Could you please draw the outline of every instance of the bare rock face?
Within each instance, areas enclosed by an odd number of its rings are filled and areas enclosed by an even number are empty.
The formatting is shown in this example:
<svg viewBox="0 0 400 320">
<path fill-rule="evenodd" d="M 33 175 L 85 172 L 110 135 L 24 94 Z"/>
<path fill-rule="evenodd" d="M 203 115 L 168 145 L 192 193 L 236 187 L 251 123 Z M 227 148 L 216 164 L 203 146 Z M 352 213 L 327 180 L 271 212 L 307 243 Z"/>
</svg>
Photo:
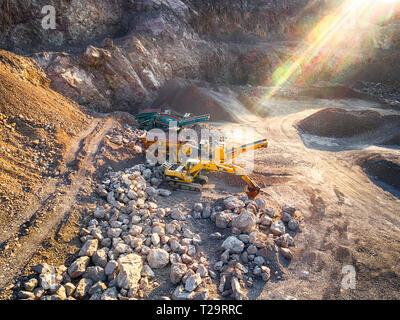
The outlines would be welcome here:
<svg viewBox="0 0 400 320">
<path fill-rule="evenodd" d="M 295 4 L 285 3 L 268 0 L 263 1 L 271 12 L 265 18 L 265 11 L 258 9 L 259 1 L 248 0 L 244 6 L 236 9 L 244 11 L 235 17 L 228 15 L 221 20 L 220 10 L 227 12 L 232 10 L 231 1 L 222 1 L 216 6 L 208 1 L 154 0 L 139 1 L 113 0 L 99 0 L 77 1 L 61 0 L 53 4 L 57 14 L 57 25 L 55 30 L 46 30 L 41 27 L 41 9 L 48 4 L 45 0 L 33 0 L 26 4 L 7 1 L 8 7 L 0 7 L 0 26 L 4 31 L 0 40 L 0 46 L 21 53 L 29 53 L 43 69 L 51 80 L 52 88 L 79 103 L 106 112 L 115 110 L 134 111 L 145 102 L 152 101 L 157 97 L 156 93 L 169 79 L 176 78 L 220 79 L 230 83 L 259 82 L 265 80 L 266 69 L 271 69 L 279 60 L 279 55 L 255 48 L 251 53 L 248 49 L 240 50 L 227 44 L 201 40 L 201 35 L 219 20 L 222 24 L 218 29 L 235 21 L 236 28 L 228 27 L 228 35 L 238 27 L 245 32 L 253 30 L 253 18 L 262 19 L 262 23 L 256 26 L 278 26 L 277 30 L 282 31 L 288 26 L 284 22 L 293 15 L 304 0 L 297 0 Z M 208 18 L 199 20 L 205 13 Z"/>
<path fill-rule="evenodd" d="M 127 289 L 127 290 L 137 285 L 141 277 L 141 273 L 143 265 L 142 259 L 140 255 L 134 254 L 130 254 L 118 259 L 119 272 L 117 277 L 118 285 L 122 288 Z"/>
</svg>

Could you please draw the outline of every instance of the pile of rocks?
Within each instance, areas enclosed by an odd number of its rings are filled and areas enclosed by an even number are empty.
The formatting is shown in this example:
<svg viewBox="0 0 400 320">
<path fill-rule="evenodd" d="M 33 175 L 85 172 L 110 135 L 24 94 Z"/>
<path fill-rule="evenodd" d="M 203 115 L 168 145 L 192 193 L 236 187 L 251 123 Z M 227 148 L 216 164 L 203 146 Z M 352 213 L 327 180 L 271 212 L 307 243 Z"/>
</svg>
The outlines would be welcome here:
<svg viewBox="0 0 400 320">
<path fill-rule="evenodd" d="M 207 260 L 198 253 L 198 246 L 201 242 L 201 235 L 192 233 L 185 225 L 186 215 L 178 209 L 160 208 L 157 204 L 157 198 L 170 196 L 171 191 L 150 186 L 159 172 L 148 165 L 141 164 L 124 171 L 108 173 L 98 190 L 99 194 L 106 199 L 106 204 L 96 208 L 85 227 L 80 232 L 82 246 L 75 261 L 70 265 L 55 267 L 45 264 L 33 267 L 34 274 L 29 280 L 19 285 L 16 292 L 18 299 L 39 299 L 43 300 L 76 299 L 106 300 L 121 299 L 135 299 L 143 297 L 145 290 L 155 278 L 154 270 L 164 268 L 170 265 L 170 280 L 175 284 L 184 283 L 174 292 L 174 298 L 182 298 L 181 287 L 193 297 L 206 299 L 208 295 L 207 289 L 202 291 L 200 285 L 210 283 L 211 279 L 208 271 Z"/>
<path fill-rule="evenodd" d="M 209 236 L 220 243 L 221 254 L 217 261 L 204 256 L 199 247 L 202 242 L 201 235 L 193 232 L 189 226 L 189 215 L 176 207 L 172 209 L 159 207 L 161 197 L 170 197 L 171 191 L 159 187 L 162 181 L 161 168 L 146 164 L 139 164 L 124 171 L 109 172 L 98 188 L 99 195 L 105 199 L 105 204 L 96 208 L 88 218 L 87 222 L 80 232 L 82 245 L 76 258 L 69 266 L 61 266 L 55 267 L 44 264 L 32 268 L 35 273 L 29 277 L 28 281 L 20 282 L 15 293 L 19 299 L 63 300 L 68 299 L 89 299 L 93 300 L 136 299 L 144 297 L 147 290 L 157 285 L 155 270 L 169 267 L 169 281 L 177 287 L 169 298 L 180 300 L 195 299 L 209 299 L 210 294 L 208 288 L 214 281 L 219 283 L 218 288 L 219 294 L 224 297 L 230 296 L 236 299 L 245 299 L 245 287 L 251 287 L 256 277 L 268 282 L 271 276 L 280 278 L 279 254 L 290 260 L 293 255 L 290 247 L 294 246 L 294 237 L 298 230 L 302 217 L 293 207 L 285 206 L 277 212 L 267 207 L 265 199 L 249 200 L 246 195 L 237 197 L 231 196 L 223 200 L 223 207 L 212 207 L 198 203 L 194 204 L 190 219 L 211 219 L 219 229 L 230 229 L 230 233 L 225 239 L 219 231 Z"/>
<path fill-rule="evenodd" d="M 119 146 L 130 148 L 137 153 L 142 153 L 143 149 L 140 138 L 146 135 L 146 131 L 141 130 L 131 125 L 126 124 L 121 128 L 114 128 L 111 133 L 105 136 L 111 142 Z"/>
<path fill-rule="evenodd" d="M 291 248 L 295 246 L 294 237 L 299 230 L 302 219 L 301 213 L 291 206 L 285 205 L 277 212 L 272 208 L 268 208 L 265 200 L 261 198 L 254 200 L 249 200 L 246 195 L 238 197 L 231 196 L 223 200 L 224 208 L 220 207 L 214 208 L 204 207 L 200 204 L 195 204 L 193 218 L 210 218 L 221 229 L 231 228 L 231 235 L 224 240 L 220 248 L 221 252 L 220 259 L 213 266 L 213 270 L 219 273 L 220 280 L 218 289 L 222 296 L 232 295 L 236 299 L 242 300 L 245 296 L 244 287 L 252 287 L 255 277 L 267 281 L 271 278 L 271 271 L 278 280 L 281 276 L 279 254 L 288 259 L 292 259 L 293 255 Z M 215 239 L 219 239 L 223 237 L 221 233 L 217 232 L 210 236 Z"/>
</svg>

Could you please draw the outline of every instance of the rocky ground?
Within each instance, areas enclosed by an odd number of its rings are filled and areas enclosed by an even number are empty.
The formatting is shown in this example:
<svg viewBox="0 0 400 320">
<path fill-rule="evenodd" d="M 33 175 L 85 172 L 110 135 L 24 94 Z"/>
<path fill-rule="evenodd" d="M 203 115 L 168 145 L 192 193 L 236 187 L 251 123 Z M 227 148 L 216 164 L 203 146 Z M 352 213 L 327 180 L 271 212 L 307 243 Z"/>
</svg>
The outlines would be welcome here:
<svg viewBox="0 0 400 320">
<path fill-rule="evenodd" d="M 286 67 L 313 43 L 302 42 L 302 37 L 335 0 L 322 2 L 257 0 L 233 1 L 172 0 L 114 1 L 60 1 L 54 4 L 58 13 L 56 30 L 46 31 L 40 26 L 40 11 L 45 1 L 35 0 L 28 3 L 4 1 L 0 4 L 0 47 L 31 57 L 27 59 L 2 50 L 0 55 L 0 298 L 8 299 L 399 299 L 399 166 L 398 15 L 387 21 L 372 21 L 373 27 L 354 30 L 346 36 L 362 34 L 365 40 L 354 50 L 352 42 L 347 41 L 339 48 L 322 47 L 319 54 L 323 64 L 304 63 L 302 71 L 280 88 L 272 87 L 278 67 Z M 243 195 L 243 180 L 220 173 L 209 174 L 209 182 L 200 193 L 169 190 L 163 183 L 160 168 L 147 164 L 139 138 L 145 133 L 138 129 L 131 114 L 149 106 L 168 107 L 184 112 L 211 113 L 213 122 L 206 126 L 232 134 L 246 142 L 267 137 L 270 147 L 256 152 L 252 177 L 263 188 L 255 202 Z M 348 291 L 341 288 L 342 267 L 352 265 L 357 271 L 357 289 Z"/>
<path fill-rule="evenodd" d="M 283 272 L 280 259 L 292 259 L 292 249 L 295 245 L 294 237 L 299 231 L 303 216 L 292 207 L 286 206 L 278 210 L 267 206 L 267 201 L 259 197 L 254 202 L 245 196 L 231 196 L 215 200 L 220 206 L 211 206 L 200 202 L 188 207 L 171 207 L 171 191 L 161 188 L 163 174 L 159 167 L 140 164 L 122 171 L 109 170 L 100 180 L 97 190 L 98 198 L 104 198 L 103 204 L 87 213 L 84 218 L 85 222 L 79 232 L 80 248 L 73 256 L 72 263 L 55 267 L 45 263 L 33 266 L 27 275 L 17 282 L 13 297 L 19 299 L 89 299 L 96 300 L 152 298 L 177 299 L 246 298 L 247 289 L 251 288 L 256 278 L 266 281 L 281 278 Z M 204 230 L 197 233 L 194 225 L 212 222 L 220 230 L 210 234 Z M 117 144 L 130 143 L 125 130 L 123 135 L 112 134 L 110 141 Z M 221 246 L 211 253 L 208 247 L 211 240 Z M 162 290 L 156 289 L 164 285 Z"/>
</svg>

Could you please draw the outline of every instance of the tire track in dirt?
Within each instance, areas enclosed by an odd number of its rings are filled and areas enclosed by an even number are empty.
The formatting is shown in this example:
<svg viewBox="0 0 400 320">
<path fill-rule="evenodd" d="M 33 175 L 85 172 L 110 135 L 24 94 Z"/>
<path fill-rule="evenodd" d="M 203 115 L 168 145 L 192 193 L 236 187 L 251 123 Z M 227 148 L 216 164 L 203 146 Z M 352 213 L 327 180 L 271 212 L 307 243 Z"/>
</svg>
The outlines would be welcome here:
<svg viewBox="0 0 400 320">
<path fill-rule="evenodd" d="M 42 242 L 54 232 L 58 225 L 65 217 L 73 206 L 80 189 L 90 183 L 90 177 L 95 170 L 95 158 L 100 144 L 107 133 L 112 127 L 115 121 L 114 116 L 106 116 L 106 117 L 94 119 L 89 128 L 76 139 L 67 152 L 61 173 L 60 178 L 50 182 L 44 189 L 46 191 L 38 198 L 43 199 L 30 209 L 31 216 L 28 220 L 23 222 L 20 226 L 14 225 L 12 229 L 12 234 L 7 237 L 2 236 L 1 239 L 3 243 L 0 261 L 0 291 L 1 291 L 12 285 L 13 280 L 23 271 L 25 266 Z M 21 229 L 27 231 L 21 233 Z M 24 226 L 28 227 L 28 231 Z"/>
</svg>

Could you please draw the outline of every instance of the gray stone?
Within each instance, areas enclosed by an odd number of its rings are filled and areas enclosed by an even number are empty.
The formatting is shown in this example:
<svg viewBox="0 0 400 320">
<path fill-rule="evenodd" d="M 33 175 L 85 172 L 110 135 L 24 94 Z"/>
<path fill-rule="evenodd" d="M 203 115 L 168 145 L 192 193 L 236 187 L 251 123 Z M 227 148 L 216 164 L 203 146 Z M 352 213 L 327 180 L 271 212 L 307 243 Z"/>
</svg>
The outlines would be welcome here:
<svg viewBox="0 0 400 320">
<path fill-rule="evenodd" d="M 117 238 L 121 235 L 122 231 L 122 229 L 118 228 L 111 228 L 109 229 L 108 229 L 107 233 L 108 237 L 112 239 L 113 238 Z"/>
<path fill-rule="evenodd" d="M 117 268 L 118 266 L 118 262 L 114 260 L 112 260 L 108 262 L 105 267 L 105 273 L 107 276 L 112 275 Z"/>
<path fill-rule="evenodd" d="M 238 234 L 238 239 L 245 243 L 249 243 L 249 235 L 245 234 L 240 234 L 239 236 Z"/>
<path fill-rule="evenodd" d="M 291 219 L 288 224 L 288 228 L 292 231 L 297 231 L 297 230 L 299 226 L 299 224 L 297 220 L 293 219 Z"/>
<path fill-rule="evenodd" d="M 154 272 L 149 265 L 145 264 L 142 269 L 141 274 L 142 277 L 146 277 L 150 279 L 155 277 L 155 273 Z"/>
<path fill-rule="evenodd" d="M 129 233 L 129 234 L 133 236 L 137 236 L 141 234 L 143 230 L 143 227 L 138 225 L 133 225 L 130 230 Z"/>
<path fill-rule="evenodd" d="M 230 249 L 226 250 L 222 253 L 220 258 L 222 262 L 223 261 L 225 263 L 227 263 L 229 260 L 230 254 L 230 250 L 228 250 Z"/>
<path fill-rule="evenodd" d="M 155 269 L 164 268 L 169 262 L 169 253 L 163 249 L 151 249 L 147 257 L 147 260 L 151 268 Z"/>
<path fill-rule="evenodd" d="M 203 219 L 207 219 L 210 218 L 211 214 L 211 208 L 209 206 L 205 206 L 202 212 L 202 217 Z"/>
<path fill-rule="evenodd" d="M 181 263 L 174 263 L 176 264 L 172 264 L 170 270 L 170 279 L 173 284 L 177 284 L 180 282 L 187 271 L 187 267 L 185 264 Z"/>
<path fill-rule="evenodd" d="M 267 203 L 265 199 L 260 198 L 256 198 L 258 199 L 255 199 L 255 201 L 257 205 L 259 210 L 264 210 L 266 206 Z"/>
<path fill-rule="evenodd" d="M 240 200 L 233 196 L 230 196 L 223 201 L 225 208 L 229 210 L 233 210 L 237 208 L 242 208 L 245 206 L 244 202 Z"/>
<path fill-rule="evenodd" d="M 270 228 L 270 230 L 274 235 L 279 236 L 285 233 L 285 227 L 284 223 L 280 220 L 273 222 Z"/>
<path fill-rule="evenodd" d="M 265 262 L 264 258 L 262 256 L 258 256 L 254 258 L 254 263 L 259 266 L 262 266 Z"/>
<path fill-rule="evenodd" d="M 171 195 L 171 191 L 164 189 L 158 189 L 158 195 L 165 197 L 169 197 Z"/>
<path fill-rule="evenodd" d="M 232 219 L 231 213 L 224 211 L 220 212 L 215 215 L 215 223 L 217 227 L 223 229 L 227 228 Z"/>
<path fill-rule="evenodd" d="M 184 213 L 183 214 L 179 208 L 176 208 L 172 210 L 170 214 L 170 217 L 175 220 L 182 221 L 186 220 L 186 215 Z"/>
<path fill-rule="evenodd" d="M 246 210 L 244 210 L 239 216 L 235 217 L 232 221 L 232 227 L 235 227 L 239 229 L 244 233 L 248 233 L 252 232 L 256 225 L 256 218 L 253 214 Z"/>
<path fill-rule="evenodd" d="M 96 218 L 103 219 L 105 216 L 105 211 L 103 207 L 98 207 L 94 212 L 94 217 Z"/>
<path fill-rule="evenodd" d="M 185 289 L 183 285 L 179 285 L 174 291 L 172 295 L 172 300 L 191 300 L 193 296 L 191 292 L 189 292 L 185 291 Z"/>
<path fill-rule="evenodd" d="M 54 291 L 53 296 L 56 300 L 65 300 L 67 298 L 66 291 L 65 287 L 61 285 L 60 285 L 57 290 Z"/>
<path fill-rule="evenodd" d="M 196 273 L 200 274 L 201 277 L 204 278 L 208 276 L 208 271 L 207 267 L 203 266 L 205 265 L 201 265 L 197 268 Z"/>
<path fill-rule="evenodd" d="M 140 255 L 134 254 L 130 254 L 125 256 L 118 259 L 119 272 L 117 278 L 119 288 L 120 287 L 128 290 L 133 286 L 137 285 L 141 277 L 141 273 L 143 265 L 142 259 Z"/>
<path fill-rule="evenodd" d="M 287 248 L 294 245 L 294 240 L 290 235 L 286 233 L 275 240 L 276 244 L 280 246 L 280 247 Z"/>
<path fill-rule="evenodd" d="M 201 213 L 203 210 L 203 204 L 201 203 L 195 203 L 193 207 L 193 210 Z"/>
<path fill-rule="evenodd" d="M 191 292 L 195 290 L 201 284 L 202 280 L 200 274 L 197 274 L 197 273 L 189 277 L 186 281 L 185 286 L 185 290 L 189 292 Z"/>
<path fill-rule="evenodd" d="M 244 294 L 239 281 L 237 277 L 232 277 L 231 282 L 231 286 L 233 295 L 236 300 L 243 300 L 245 295 Z"/>
<path fill-rule="evenodd" d="M 25 290 L 29 292 L 34 292 L 32 291 L 36 288 L 38 284 L 38 280 L 35 278 L 33 278 L 28 281 L 24 283 Z"/>
<path fill-rule="evenodd" d="M 275 210 L 273 208 L 269 207 L 270 208 L 266 208 L 264 211 L 268 216 L 272 218 L 275 214 Z"/>
<path fill-rule="evenodd" d="M 91 297 L 91 300 L 99 300 L 101 299 L 101 295 L 107 288 L 106 284 L 103 282 L 99 281 L 92 286 L 89 291 L 89 295 L 96 295 L 95 297 Z"/>
<path fill-rule="evenodd" d="M 85 272 L 88 265 L 89 265 L 90 259 L 88 256 L 83 256 L 74 261 L 68 269 L 68 273 L 71 278 L 74 279 L 80 276 Z"/>
<path fill-rule="evenodd" d="M 267 226 L 271 226 L 272 222 L 272 219 L 266 214 L 265 214 L 261 217 L 260 222 L 261 224 Z"/>
<path fill-rule="evenodd" d="M 293 255 L 290 249 L 286 248 L 281 248 L 281 252 L 284 257 L 290 260 L 293 258 Z"/>
<path fill-rule="evenodd" d="M 35 300 L 36 298 L 35 294 L 31 292 L 27 291 L 19 291 L 18 294 L 18 298 L 24 300 Z"/>
<path fill-rule="evenodd" d="M 244 243 L 240 240 L 234 236 L 230 236 L 222 243 L 221 248 L 225 250 L 230 250 L 230 252 L 235 253 L 241 253 L 244 249 Z"/>
<path fill-rule="evenodd" d="M 260 267 L 261 271 L 261 276 L 263 280 L 263 281 L 267 282 L 270 278 L 270 268 L 269 268 L 265 266 L 262 266 Z"/>
<path fill-rule="evenodd" d="M 250 245 L 247 249 L 247 253 L 250 255 L 254 255 L 256 254 L 258 250 L 256 246 L 254 245 Z"/>
<path fill-rule="evenodd" d="M 112 288 L 108 288 L 108 289 L 104 291 L 101 297 L 101 300 L 118 300 L 118 292 L 117 288 L 113 287 Z"/>
<path fill-rule="evenodd" d="M 39 277 L 41 287 L 45 289 L 46 290 L 57 290 L 59 286 L 63 279 L 62 275 L 57 273 L 55 269 L 51 267 L 45 270 L 43 270 Z"/>
<path fill-rule="evenodd" d="M 89 291 L 89 290 L 93 284 L 93 281 L 89 279 L 83 278 L 77 283 L 76 290 L 75 289 L 74 297 L 78 299 L 83 299 L 88 295 Z"/>
<path fill-rule="evenodd" d="M 103 248 L 104 249 L 97 250 L 95 254 L 93 255 L 92 260 L 95 265 L 104 268 L 107 264 L 108 260 L 107 256 L 109 251 Z"/>
<path fill-rule="evenodd" d="M 292 217 L 293 216 L 296 210 L 294 207 L 287 205 L 286 205 L 282 207 L 282 211 L 285 212 L 289 213 Z"/>
<path fill-rule="evenodd" d="M 291 219 L 291 215 L 289 213 L 285 212 L 283 212 L 282 217 L 282 221 L 288 223 Z"/>
<path fill-rule="evenodd" d="M 68 296 L 72 296 L 74 293 L 76 289 L 76 287 L 73 283 L 69 282 L 64 285 L 64 287 L 66 291 L 66 295 Z"/>
<path fill-rule="evenodd" d="M 83 276 L 83 277 L 91 280 L 96 283 L 97 282 L 102 281 L 106 281 L 107 278 L 103 268 L 99 266 L 90 266 L 92 267 L 88 267 L 86 271 Z"/>
</svg>

